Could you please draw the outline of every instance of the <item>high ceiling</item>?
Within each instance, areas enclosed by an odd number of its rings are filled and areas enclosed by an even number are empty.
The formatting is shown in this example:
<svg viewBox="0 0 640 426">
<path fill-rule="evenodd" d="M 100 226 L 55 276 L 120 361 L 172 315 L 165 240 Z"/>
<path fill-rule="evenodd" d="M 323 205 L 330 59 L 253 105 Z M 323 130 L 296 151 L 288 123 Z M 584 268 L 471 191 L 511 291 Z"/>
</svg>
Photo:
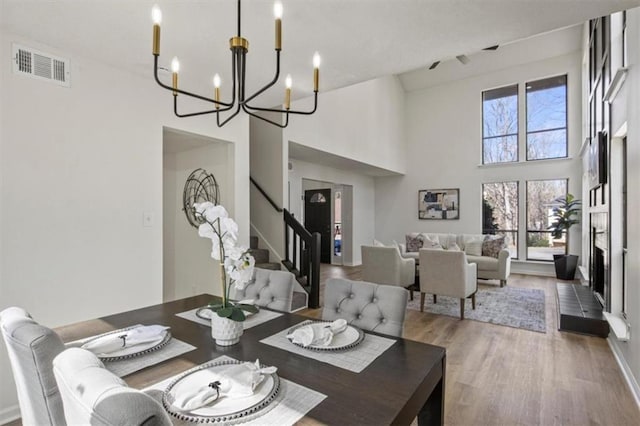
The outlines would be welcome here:
<svg viewBox="0 0 640 426">
<path fill-rule="evenodd" d="M 640 5 L 639 0 L 296 0 L 282 0 L 284 5 L 282 69 L 281 82 L 288 72 L 294 77 L 294 98 L 310 95 L 312 86 L 312 54 L 317 50 L 322 54 L 321 91 L 342 87 L 384 75 L 399 74 L 429 66 L 434 61 L 449 59 L 461 54 L 469 55 L 489 46 L 510 42 L 548 31 L 580 23 L 591 18 Z M 150 15 L 151 6 L 157 2 L 163 11 L 161 65 L 168 67 L 173 56 L 179 56 L 181 63 L 181 87 L 189 90 L 210 91 L 213 73 L 220 73 L 228 91 L 231 78 L 228 39 L 236 33 L 236 0 L 69 0 L 47 1 L 25 0 L 0 0 L 0 27 L 7 32 L 55 49 L 66 55 L 92 58 L 151 78 L 152 61 L 151 48 L 152 25 Z M 242 35 L 251 42 L 248 57 L 248 91 L 256 89 L 271 79 L 275 62 L 272 0 L 245 0 L 242 6 Z M 279 86 L 262 98 L 262 105 L 281 104 L 284 90 Z"/>
</svg>

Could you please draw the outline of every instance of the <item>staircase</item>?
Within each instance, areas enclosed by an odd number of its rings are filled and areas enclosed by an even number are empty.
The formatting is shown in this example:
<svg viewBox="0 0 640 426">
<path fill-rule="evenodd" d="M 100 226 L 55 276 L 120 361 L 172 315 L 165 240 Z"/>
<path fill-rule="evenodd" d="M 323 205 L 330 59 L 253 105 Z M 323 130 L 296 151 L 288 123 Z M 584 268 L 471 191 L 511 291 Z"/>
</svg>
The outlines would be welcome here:
<svg viewBox="0 0 640 426">
<path fill-rule="evenodd" d="M 270 254 L 268 249 L 259 248 L 259 240 L 257 236 L 250 236 L 250 247 L 249 251 L 255 260 L 255 267 L 271 270 L 282 270 L 280 263 L 274 262 L 270 262 Z M 292 311 L 296 311 L 302 309 L 307 308 L 308 304 L 308 296 L 302 287 L 296 288 L 294 287 L 292 306 Z M 295 281 L 299 283 L 299 279 Z"/>
<path fill-rule="evenodd" d="M 255 266 L 262 269 L 277 270 L 281 270 L 280 263 L 270 262 L 270 257 L 269 250 L 265 249 L 259 248 L 259 240 L 257 236 L 250 236 L 250 246 L 249 253 L 254 257 L 255 261 Z"/>
</svg>

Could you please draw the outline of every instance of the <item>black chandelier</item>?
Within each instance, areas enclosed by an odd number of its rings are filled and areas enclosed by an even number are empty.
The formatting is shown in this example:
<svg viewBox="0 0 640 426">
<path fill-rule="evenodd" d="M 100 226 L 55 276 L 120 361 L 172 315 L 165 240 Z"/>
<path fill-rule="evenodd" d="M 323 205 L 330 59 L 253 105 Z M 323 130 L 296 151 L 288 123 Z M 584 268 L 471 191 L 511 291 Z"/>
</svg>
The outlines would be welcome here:
<svg viewBox="0 0 640 426">
<path fill-rule="evenodd" d="M 271 81 L 253 94 L 247 96 L 245 92 L 246 84 L 246 56 L 249 44 L 248 40 L 241 37 L 241 0 L 237 0 L 237 35 L 230 39 L 232 75 L 232 98 L 230 102 L 220 101 L 220 92 L 221 80 L 218 74 L 213 76 L 214 97 L 211 98 L 179 89 L 178 84 L 179 63 L 177 57 L 173 58 L 171 66 L 172 74 L 172 86 L 166 85 L 158 77 L 158 63 L 160 51 L 160 26 L 162 14 L 157 5 L 152 8 L 153 30 L 153 40 L 154 74 L 156 82 L 162 87 L 172 92 L 174 100 L 174 114 L 179 117 L 189 117 L 208 114 L 216 114 L 217 126 L 222 127 L 233 118 L 242 110 L 251 116 L 282 128 L 287 127 L 289 120 L 289 114 L 311 115 L 316 111 L 318 100 L 319 77 L 320 55 L 316 52 L 313 57 L 314 105 L 311 111 L 299 111 L 290 109 L 292 79 L 288 74 L 285 80 L 285 94 L 283 108 L 279 109 L 254 106 L 249 103 L 277 82 L 280 74 L 280 55 L 282 48 L 282 15 L 283 9 L 281 1 L 276 1 L 274 5 L 276 66 L 275 75 Z M 179 93 L 197 99 L 214 104 L 214 109 L 188 113 L 178 113 L 178 97 Z M 256 112 L 271 112 L 284 114 L 284 123 L 280 123 L 261 116 Z M 221 112 L 231 111 L 230 115 L 221 119 Z"/>
</svg>

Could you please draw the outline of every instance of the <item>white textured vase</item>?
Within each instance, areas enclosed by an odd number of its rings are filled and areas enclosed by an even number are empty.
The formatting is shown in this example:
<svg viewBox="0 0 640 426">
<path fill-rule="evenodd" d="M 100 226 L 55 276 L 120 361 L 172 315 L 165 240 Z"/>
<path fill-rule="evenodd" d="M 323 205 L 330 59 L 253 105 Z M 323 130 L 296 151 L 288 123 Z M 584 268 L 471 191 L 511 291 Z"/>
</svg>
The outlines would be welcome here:
<svg viewBox="0 0 640 426">
<path fill-rule="evenodd" d="M 217 345 L 224 346 L 230 346 L 238 343 L 243 332 L 243 326 L 242 322 L 234 321 L 228 318 L 224 318 L 219 316 L 214 312 L 211 317 L 211 334 Z"/>
</svg>

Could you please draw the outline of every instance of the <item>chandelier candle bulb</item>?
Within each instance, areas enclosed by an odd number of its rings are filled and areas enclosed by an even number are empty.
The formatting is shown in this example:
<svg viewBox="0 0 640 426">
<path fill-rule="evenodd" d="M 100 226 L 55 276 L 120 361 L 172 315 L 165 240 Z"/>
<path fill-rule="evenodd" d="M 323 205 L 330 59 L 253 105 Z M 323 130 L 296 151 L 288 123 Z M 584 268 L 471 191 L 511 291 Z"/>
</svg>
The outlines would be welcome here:
<svg viewBox="0 0 640 426">
<path fill-rule="evenodd" d="M 162 19 L 162 13 L 158 6 L 154 5 L 152 9 L 153 33 L 153 44 L 152 51 L 153 55 L 158 56 L 160 52 L 160 26 Z"/>
<path fill-rule="evenodd" d="M 318 92 L 319 90 L 319 69 L 321 61 L 321 60 L 320 56 L 318 52 L 315 52 L 313 59 L 314 73 L 313 77 L 314 83 L 314 92 Z"/>
<path fill-rule="evenodd" d="M 285 90 L 285 101 L 284 106 L 286 110 L 289 110 L 290 108 L 291 93 L 292 81 L 291 75 L 287 75 L 285 82 L 286 89 Z"/>
<path fill-rule="evenodd" d="M 216 73 L 213 78 L 213 84 L 215 89 L 214 94 L 214 100 L 219 103 L 220 97 L 220 92 L 221 80 L 219 74 Z M 216 109 L 220 108 L 220 104 L 216 104 Z"/>
<path fill-rule="evenodd" d="M 178 76 L 180 65 L 179 66 L 179 61 L 177 57 L 173 57 L 171 64 L 172 74 L 172 86 L 174 90 L 173 95 L 176 96 L 178 95 L 177 91 L 176 91 L 178 87 Z"/>
<path fill-rule="evenodd" d="M 275 49 L 280 51 L 282 47 L 282 23 L 281 21 L 283 13 L 283 7 L 281 1 L 276 1 L 274 4 L 275 28 Z"/>
</svg>

